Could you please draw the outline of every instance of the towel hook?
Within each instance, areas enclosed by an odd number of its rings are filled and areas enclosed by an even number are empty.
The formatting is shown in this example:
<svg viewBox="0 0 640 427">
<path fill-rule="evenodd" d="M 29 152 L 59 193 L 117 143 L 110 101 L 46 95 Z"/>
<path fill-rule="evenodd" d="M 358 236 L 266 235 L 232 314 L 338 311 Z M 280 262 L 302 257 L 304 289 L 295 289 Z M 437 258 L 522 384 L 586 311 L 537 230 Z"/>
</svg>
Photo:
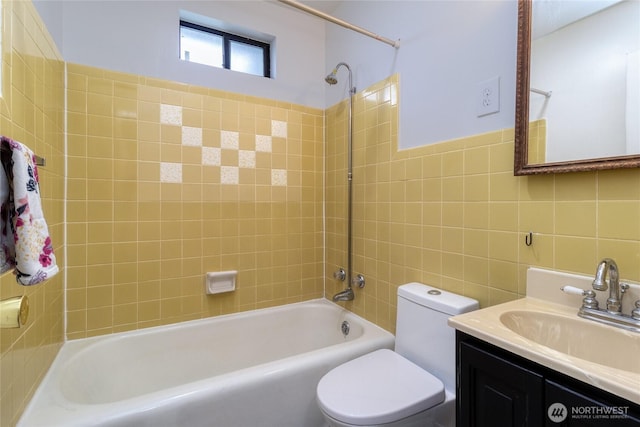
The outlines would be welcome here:
<svg viewBox="0 0 640 427">
<path fill-rule="evenodd" d="M 531 246 L 533 242 L 533 234 L 530 230 L 525 236 L 525 242 L 526 246 Z"/>
</svg>

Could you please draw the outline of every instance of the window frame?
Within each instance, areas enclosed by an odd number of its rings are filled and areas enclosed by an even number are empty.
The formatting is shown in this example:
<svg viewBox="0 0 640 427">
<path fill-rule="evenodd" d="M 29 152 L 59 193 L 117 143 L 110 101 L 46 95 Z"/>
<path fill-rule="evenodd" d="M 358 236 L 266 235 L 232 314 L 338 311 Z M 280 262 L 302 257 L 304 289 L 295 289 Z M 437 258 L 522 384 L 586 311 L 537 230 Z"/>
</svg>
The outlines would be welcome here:
<svg viewBox="0 0 640 427">
<path fill-rule="evenodd" d="M 231 58 L 231 52 L 230 45 L 232 41 L 239 43 L 258 47 L 262 49 L 263 55 L 262 61 L 263 65 L 263 73 L 262 77 L 271 78 L 270 53 L 270 43 L 264 42 L 246 37 L 197 24 L 181 19 L 180 22 L 180 28 L 184 27 L 216 35 L 222 37 L 223 43 L 223 56 L 222 60 L 223 68 L 230 70 Z M 245 74 L 255 75 L 257 74 L 246 73 Z"/>
</svg>

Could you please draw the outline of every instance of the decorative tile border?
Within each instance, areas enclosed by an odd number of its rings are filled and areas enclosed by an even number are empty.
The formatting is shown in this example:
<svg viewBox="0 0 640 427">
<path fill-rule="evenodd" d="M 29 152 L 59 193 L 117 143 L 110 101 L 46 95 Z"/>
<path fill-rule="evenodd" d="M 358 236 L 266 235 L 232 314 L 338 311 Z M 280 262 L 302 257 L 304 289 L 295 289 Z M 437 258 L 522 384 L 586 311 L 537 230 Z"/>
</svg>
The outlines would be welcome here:
<svg viewBox="0 0 640 427">
<path fill-rule="evenodd" d="M 201 164 L 205 166 L 215 166 L 220 167 L 220 184 L 235 185 L 239 184 L 239 168 L 256 169 L 256 153 L 273 153 L 273 138 L 287 138 L 288 130 L 287 121 L 271 120 L 271 135 L 256 135 L 254 150 L 240 150 L 240 132 L 223 130 L 220 131 L 220 147 L 213 147 L 203 146 L 203 128 L 183 126 L 183 110 L 181 106 L 166 104 L 161 104 L 160 113 L 160 124 L 181 127 L 181 145 L 192 147 L 201 147 Z M 162 163 L 160 169 L 160 182 L 182 183 L 182 165 L 178 163 Z M 271 169 L 271 186 L 287 186 L 287 171 L 283 169 Z M 223 164 L 222 150 L 232 150 L 237 151 L 237 160 L 237 164 Z"/>
</svg>

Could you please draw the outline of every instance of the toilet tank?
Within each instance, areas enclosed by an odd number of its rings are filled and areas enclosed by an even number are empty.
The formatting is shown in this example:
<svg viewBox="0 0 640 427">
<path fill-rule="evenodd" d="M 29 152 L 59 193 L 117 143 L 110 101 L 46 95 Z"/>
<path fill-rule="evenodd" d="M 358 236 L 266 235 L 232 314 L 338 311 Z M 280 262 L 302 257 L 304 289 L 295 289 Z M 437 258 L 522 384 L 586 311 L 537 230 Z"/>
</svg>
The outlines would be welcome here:
<svg viewBox="0 0 640 427">
<path fill-rule="evenodd" d="M 473 299 L 414 282 L 403 285 L 398 288 L 396 333 L 395 351 L 442 380 L 447 390 L 455 394 L 455 329 L 448 326 L 447 321 L 449 317 L 478 309 L 479 305 L 477 301 Z"/>
</svg>

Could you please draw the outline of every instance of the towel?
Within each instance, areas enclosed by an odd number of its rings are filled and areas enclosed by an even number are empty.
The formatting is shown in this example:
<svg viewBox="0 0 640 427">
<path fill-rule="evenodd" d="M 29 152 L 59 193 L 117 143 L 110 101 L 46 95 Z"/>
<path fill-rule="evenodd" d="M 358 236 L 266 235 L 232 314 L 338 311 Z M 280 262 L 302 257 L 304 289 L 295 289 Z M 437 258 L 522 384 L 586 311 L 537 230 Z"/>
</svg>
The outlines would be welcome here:
<svg viewBox="0 0 640 427">
<path fill-rule="evenodd" d="M 15 267 L 16 281 L 23 285 L 35 285 L 55 275 L 58 270 L 51 240 L 43 213 L 39 192 L 38 172 L 33 153 L 28 147 L 7 137 L 0 137 L 0 159 L 5 173 L 0 173 L 0 246 L 0 273 Z"/>
</svg>

